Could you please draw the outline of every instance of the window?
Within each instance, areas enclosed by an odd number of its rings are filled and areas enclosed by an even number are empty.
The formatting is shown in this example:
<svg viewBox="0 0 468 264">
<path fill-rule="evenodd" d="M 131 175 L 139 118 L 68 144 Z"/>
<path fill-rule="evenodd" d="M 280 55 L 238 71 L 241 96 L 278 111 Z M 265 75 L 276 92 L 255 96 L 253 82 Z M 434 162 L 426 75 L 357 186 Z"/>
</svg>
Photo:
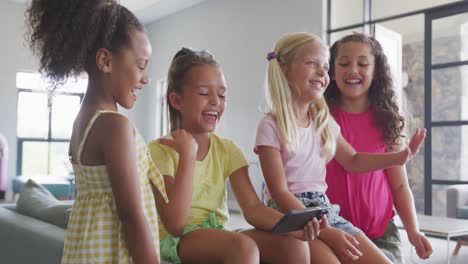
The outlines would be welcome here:
<svg viewBox="0 0 468 264">
<path fill-rule="evenodd" d="M 168 103 L 166 99 L 167 89 L 167 79 L 161 79 L 156 82 L 156 118 L 155 122 L 156 126 L 156 138 L 166 135 L 170 132 L 169 129 L 169 120 Z"/>
<path fill-rule="evenodd" d="M 17 175 L 26 175 L 30 176 L 39 175 L 68 175 L 72 169 L 68 159 L 68 147 L 71 134 L 73 121 L 79 110 L 80 104 L 87 86 L 87 79 L 82 77 L 76 78 L 71 78 L 61 87 L 52 92 L 50 89 L 51 83 L 39 74 L 35 73 L 18 72 L 16 76 L 16 84 L 18 91 L 17 148 Z"/>
</svg>

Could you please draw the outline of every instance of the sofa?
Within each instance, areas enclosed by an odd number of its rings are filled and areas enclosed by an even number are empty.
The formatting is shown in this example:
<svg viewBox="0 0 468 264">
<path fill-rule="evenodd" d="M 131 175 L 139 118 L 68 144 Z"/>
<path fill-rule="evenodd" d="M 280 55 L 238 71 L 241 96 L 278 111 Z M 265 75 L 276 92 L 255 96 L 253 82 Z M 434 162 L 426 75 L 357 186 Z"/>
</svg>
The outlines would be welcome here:
<svg viewBox="0 0 468 264">
<path fill-rule="evenodd" d="M 66 229 L 51 223 L 29 216 L 18 213 L 16 204 L 2 204 L 0 207 L 0 262 L 7 264 L 21 264 L 32 263 L 43 264 L 60 263 L 62 254 Z"/>
<path fill-rule="evenodd" d="M 455 185 L 452 185 L 447 188 L 446 193 L 446 209 L 447 217 L 455 218 L 468 219 L 468 185 L 464 184 L 459 184 Z M 468 236 L 458 238 L 457 244 L 453 252 L 453 255 L 456 256 L 463 245 L 468 246 Z"/>
<path fill-rule="evenodd" d="M 446 193 L 446 205 L 447 217 L 468 219 L 468 185 L 462 184 L 452 185 L 447 188 Z"/>
<path fill-rule="evenodd" d="M 73 200 L 63 201 L 59 201 L 44 187 L 29 179 L 24 185 L 19 194 L 17 202 L 12 204 L 0 204 L 0 262 L 7 264 L 37 263 L 42 264 L 60 263 L 63 249 L 66 230 L 68 222 L 69 213 L 73 204 Z"/>
<path fill-rule="evenodd" d="M 30 180 L 23 185 L 16 203 L 10 204 L 0 204 L 0 263 L 5 264 L 53 264 L 61 262 L 65 236 L 71 208 L 73 204 L 74 200 L 62 201 L 57 200 L 46 188 Z M 170 264 L 162 261 L 161 264 Z"/>
</svg>

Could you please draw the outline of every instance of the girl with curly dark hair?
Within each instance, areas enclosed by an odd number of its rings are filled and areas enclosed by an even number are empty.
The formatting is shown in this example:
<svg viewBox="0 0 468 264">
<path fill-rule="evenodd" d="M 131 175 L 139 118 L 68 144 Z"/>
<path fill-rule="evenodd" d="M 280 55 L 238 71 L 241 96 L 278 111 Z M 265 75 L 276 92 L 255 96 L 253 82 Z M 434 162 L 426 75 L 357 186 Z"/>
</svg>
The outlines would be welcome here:
<svg viewBox="0 0 468 264">
<path fill-rule="evenodd" d="M 77 196 L 73 206 L 65 240 L 62 263 L 159 263 L 159 236 L 155 198 L 167 201 L 163 180 L 149 156 L 147 148 L 140 134 L 127 118 L 117 112 L 117 104 L 128 109 L 132 108 L 137 98 L 137 93 L 148 81 L 147 67 L 151 52 L 151 45 L 141 23 L 128 9 L 111 0 L 33 0 L 27 12 L 27 18 L 31 48 L 40 56 L 40 71 L 54 82 L 54 88 L 58 87 L 68 79 L 84 72 L 88 75 L 88 87 L 79 112 L 74 122 L 69 151 L 70 160 L 73 165 L 75 176 Z"/>
<path fill-rule="evenodd" d="M 373 37 L 358 33 L 344 37 L 333 44 L 330 50 L 330 68 L 329 73 L 332 80 L 328 88 L 325 92 L 325 97 L 330 107 L 332 115 L 340 126 L 343 137 L 358 151 L 376 153 L 383 153 L 401 148 L 403 136 L 404 119 L 399 113 L 391 75 L 387 59 L 380 44 Z M 426 237 L 419 230 L 417 222 L 413 196 L 408 184 L 405 167 L 401 166 L 392 167 L 387 169 L 364 173 L 351 173 L 345 170 L 336 160 L 332 160 L 327 167 L 327 175 L 326 179 L 328 186 L 327 194 L 332 202 L 341 206 L 340 215 L 362 230 L 385 254 L 393 259 L 395 263 L 402 263 L 401 242 L 398 230 L 393 221 L 394 213 L 393 209 L 394 205 L 407 231 L 409 240 L 416 249 L 419 256 L 424 259 L 428 258 L 432 252 L 432 248 Z"/>
</svg>

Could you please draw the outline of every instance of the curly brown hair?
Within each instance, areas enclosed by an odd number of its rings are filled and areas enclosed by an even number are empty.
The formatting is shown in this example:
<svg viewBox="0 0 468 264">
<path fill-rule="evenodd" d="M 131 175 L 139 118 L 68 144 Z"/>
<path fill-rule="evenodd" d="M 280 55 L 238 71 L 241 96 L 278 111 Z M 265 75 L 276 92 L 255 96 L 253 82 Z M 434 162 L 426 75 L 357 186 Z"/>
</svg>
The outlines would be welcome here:
<svg viewBox="0 0 468 264">
<path fill-rule="evenodd" d="M 133 30 L 144 31 L 143 27 L 133 13 L 113 0 L 33 0 L 26 12 L 28 30 L 26 36 L 33 51 L 40 56 L 40 72 L 52 80 L 55 86 L 62 84 L 71 76 L 76 76 L 85 71 L 90 75 L 95 74 L 97 69 L 95 58 L 96 52 L 101 48 L 106 48 L 112 53 L 117 53 L 130 45 L 130 37 L 129 32 Z"/>
<path fill-rule="evenodd" d="M 375 61 L 375 67 L 373 79 L 370 87 L 368 91 L 368 96 L 375 119 L 374 121 L 383 132 L 388 148 L 395 149 L 402 145 L 402 138 L 404 138 L 403 131 L 405 123 L 404 117 L 400 115 L 393 86 L 393 81 L 387 59 L 379 42 L 373 37 L 363 34 L 352 34 L 344 37 L 334 43 L 330 48 L 330 68 L 329 72 L 330 76 L 334 76 L 334 68 L 340 46 L 349 42 L 357 42 L 366 44 L 371 48 Z M 335 80 L 331 80 L 329 85 L 324 94 L 326 101 L 332 109 L 339 104 L 341 94 L 338 88 Z"/>
<path fill-rule="evenodd" d="M 194 51 L 188 48 L 183 48 L 174 55 L 168 71 L 168 75 L 167 79 L 168 85 L 166 97 L 169 112 L 170 128 L 171 132 L 181 128 L 181 113 L 171 105 L 169 100 L 170 94 L 174 92 L 178 94 L 182 94 L 186 74 L 194 67 L 204 65 L 214 65 L 218 67 L 220 66 L 217 62 L 209 52 L 204 50 L 200 51 Z"/>
</svg>

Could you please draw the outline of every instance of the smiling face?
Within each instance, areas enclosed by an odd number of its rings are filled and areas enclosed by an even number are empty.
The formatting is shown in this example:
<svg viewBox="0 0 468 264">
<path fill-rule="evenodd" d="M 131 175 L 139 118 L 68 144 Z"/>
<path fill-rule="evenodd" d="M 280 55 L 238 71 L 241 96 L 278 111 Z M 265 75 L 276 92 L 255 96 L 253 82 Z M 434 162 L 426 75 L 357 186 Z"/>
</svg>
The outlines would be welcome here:
<svg viewBox="0 0 468 264">
<path fill-rule="evenodd" d="M 335 61 L 334 74 L 334 79 L 340 92 L 343 99 L 353 100 L 366 99 L 370 87 L 373 79 L 375 67 L 375 59 L 370 46 L 364 43 L 352 41 L 344 43 L 339 46 Z"/>
<path fill-rule="evenodd" d="M 111 78 L 111 95 L 118 104 L 127 109 L 132 108 L 137 98 L 137 91 L 141 90 L 143 86 L 148 83 L 148 78 L 147 71 L 149 59 L 152 51 L 151 45 L 147 36 L 145 33 L 137 30 L 134 30 L 129 33 L 131 41 L 129 47 L 123 50 L 117 54 L 113 55 Z"/>
<path fill-rule="evenodd" d="M 214 131 L 224 112 L 226 102 L 225 98 L 226 84 L 223 73 L 218 66 L 208 64 L 193 67 L 186 73 L 182 87 L 182 93 L 180 94 L 173 92 L 170 97 L 170 104 L 181 113 L 182 124 L 182 128 L 193 134 L 212 132 Z"/>
<path fill-rule="evenodd" d="M 325 90 L 329 83 L 329 77 L 328 73 L 329 63 L 328 64 L 329 56 L 329 50 L 320 43 L 314 42 L 310 42 L 300 47 L 295 57 L 291 63 L 283 68 L 287 80 L 291 88 L 291 92 L 294 99 L 308 102 L 312 102 L 321 98 Z"/>
</svg>

